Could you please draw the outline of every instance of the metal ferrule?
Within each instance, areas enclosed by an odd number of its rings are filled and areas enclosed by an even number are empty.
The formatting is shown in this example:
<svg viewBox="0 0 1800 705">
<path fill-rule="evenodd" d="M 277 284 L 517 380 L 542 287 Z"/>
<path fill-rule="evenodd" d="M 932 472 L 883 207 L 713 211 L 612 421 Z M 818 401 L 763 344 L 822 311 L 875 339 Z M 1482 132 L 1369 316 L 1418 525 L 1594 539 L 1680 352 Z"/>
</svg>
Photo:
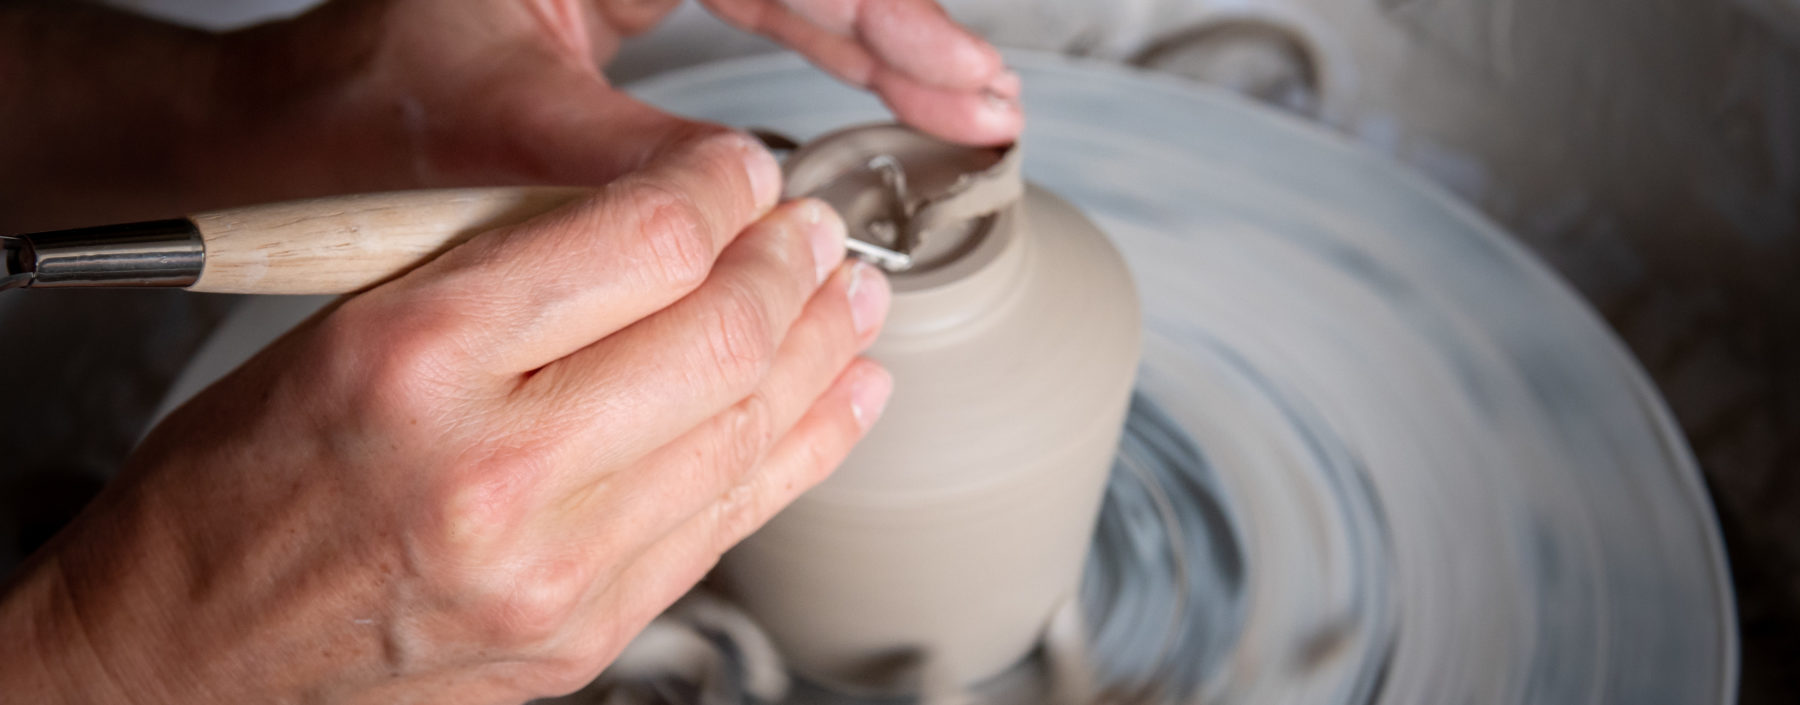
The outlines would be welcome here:
<svg viewBox="0 0 1800 705">
<path fill-rule="evenodd" d="M 204 265 L 205 244 L 194 224 L 184 218 L 29 234 L 3 238 L 4 270 L 0 274 L 0 289 L 27 287 L 186 287 L 198 280 Z"/>
</svg>

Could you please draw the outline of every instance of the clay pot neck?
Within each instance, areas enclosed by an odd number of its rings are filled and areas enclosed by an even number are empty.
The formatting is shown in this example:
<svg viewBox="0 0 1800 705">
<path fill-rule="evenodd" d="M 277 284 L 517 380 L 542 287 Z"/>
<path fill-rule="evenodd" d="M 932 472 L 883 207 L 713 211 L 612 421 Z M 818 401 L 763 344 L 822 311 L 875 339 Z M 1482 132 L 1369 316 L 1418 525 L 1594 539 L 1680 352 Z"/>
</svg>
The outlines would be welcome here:
<svg viewBox="0 0 1800 705">
<path fill-rule="evenodd" d="M 909 256 L 912 264 L 902 271 L 892 270 L 897 290 L 943 285 L 979 270 L 968 262 L 992 260 L 1000 240 L 1008 236 L 998 215 L 1019 201 L 1024 189 L 1017 146 L 977 147 L 949 143 L 897 124 L 859 126 L 830 133 L 799 148 L 786 160 L 787 196 L 813 196 L 829 202 L 845 218 L 851 237 Z M 948 270 L 959 272 L 958 276 L 931 275 Z"/>
</svg>

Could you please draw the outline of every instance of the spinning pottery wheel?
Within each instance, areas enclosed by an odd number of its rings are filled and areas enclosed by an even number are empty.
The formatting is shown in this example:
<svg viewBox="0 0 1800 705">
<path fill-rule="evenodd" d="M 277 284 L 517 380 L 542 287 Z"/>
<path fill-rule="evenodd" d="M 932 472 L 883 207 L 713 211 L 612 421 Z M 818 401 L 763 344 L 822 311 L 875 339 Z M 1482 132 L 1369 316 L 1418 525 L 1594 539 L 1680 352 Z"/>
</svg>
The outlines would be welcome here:
<svg viewBox="0 0 1800 705">
<path fill-rule="evenodd" d="M 1580 703 L 1726 703 L 1735 697 L 1736 639 L 1724 554 L 1697 470 L 1669 415 L 1635 362 L 1593 313 L 1551 272 L 1472 210 L 1387 162 L 1297 121 L 1182 83 L 1050 56 L 1010 55 L 1026 86 L 1025 175 L 1082 210 L 1110 235 L 1131 268 L 1144 311 L 1143 356 L 1132 406 L 1082 585 L 1083 650 L 1097 688 L 1119 699 L 1148 695 L 1203 702 Z M 888 117 L 877 102 L 788 57 L 769 57 L 674 73 L 636 87 L 636 95 L 674 112 L 729 124 L 771 128 L 801 139 Z M 312 298 L 254 298 L 232 315 L 177 382 L 171 405 L 218 377 L 323 303 Z"/>
</svg>

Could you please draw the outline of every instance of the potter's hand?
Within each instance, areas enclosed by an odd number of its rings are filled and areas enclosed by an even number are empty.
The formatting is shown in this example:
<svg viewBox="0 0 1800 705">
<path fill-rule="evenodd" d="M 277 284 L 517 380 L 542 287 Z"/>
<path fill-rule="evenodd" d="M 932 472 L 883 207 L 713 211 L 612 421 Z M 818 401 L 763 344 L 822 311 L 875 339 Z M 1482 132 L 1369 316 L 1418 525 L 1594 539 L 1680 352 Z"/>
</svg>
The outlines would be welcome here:
<svg viewBox="0 0 1800 705">
<path fill-rule="evenodd" d="M 773 159 L 749 138 L 727 133 L 684 144 L 583 202 L 474 239 L 425 266 L 309 321 L 184 406 L 155 431 L 97 503 L 37 557 L 1 604 L 0 690 L 25 702 L 510 702 L 572 690 L 593 677 L 647 621 L 701 577 L 722 552 L 831 470 L 881 411 L 890 383 L 884 370 L 854 356 L 875 336 L 889 297 L 883 275 L 861 263 L 843 264 L 843 224 L 815 200 L 775 206 L 780 177 Z"/>
<path fill-rule="evenodd" d="M 1015 140 L 1023 122 L 1017 101 L 1021 86 L 1017 75 L 1006 70 L 995 48 L 953 22 L 933 0 L 702 0 L 713 12 L 730 23 L 782 43 L 848 83 L 876 91 L 901 120 L 946 139 L 979 144 Z M 633 0 L 612 0 L 601 5 L 629 5 Z M 662 0 L 668 7 L 679 3 Z"/>
<path fill-rule="evenodd" d="M 600 69 L 624 37 L 649 29 L 678 3 L 669 0 L 338 0 L 299 17 L 220 36 L 199 34 L 88 8 L 0 8 L 0 130 L 35 138 L 0 143 L 0 192 L 15 199 L 0 210 L 0 230 L 65 227 L 336 193 L 444 186 L 540 183 L 599 185 L 628 172 L 702 127 L 652 109 L 610 86 Z M 721 17 L 790 45 L 836 76 L 879 93 L 902 120 L 955 141 L 991 143 L 1013 139 L 1021 128 L 1017 76 L 1007 72 L 994 48 L 955 24 L 930 0 L 706 0 Z"/>
<path fill-rule="evenodd" d="M 294 21 L 249 31 L 228 39 L 234 85 L 226 94 L 270 93 L 271 66 L 301 75 L 305 96 L 277 96 L 256 121 L 282 125 L 285 134 L 314 132 L 308 125 L 334 125 L 330 133 L 309 139 L 334 161 L 369 154 L 387 162 L 369 165 L 392 181 L 368 186 L 389 186 L 419 180 L 435 184 L 491 183 L 500 179 L 561 183 L 602 183 L 635 167 L 660 146 L 694 128 L 692 124 L 646 107 L 609 85 L 600 68 L 612 57 L 623 37 L 646 31 L 679 3 L 674 0 L 340 0 Z M 705 0 L 721 17 L 787 44 L 847 81 L 878 91 L 902 119 L 951 139 L 975 142 L 1010 141 L 1020 129 L 1017 77 L 1007 72 L 993 47 L 959 27 L 929 0 Z M 326 165 L 344 174 L 342 162 Z"/>
</svg>

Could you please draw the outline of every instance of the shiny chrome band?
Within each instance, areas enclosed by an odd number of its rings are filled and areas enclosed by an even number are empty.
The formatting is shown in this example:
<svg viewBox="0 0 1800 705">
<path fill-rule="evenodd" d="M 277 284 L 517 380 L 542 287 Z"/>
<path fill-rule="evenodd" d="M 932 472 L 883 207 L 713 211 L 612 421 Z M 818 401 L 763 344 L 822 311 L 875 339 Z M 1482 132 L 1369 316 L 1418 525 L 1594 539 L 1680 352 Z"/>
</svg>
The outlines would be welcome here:
<svg viewBox="0 0 1800 705">
<path fill-rule="evenodd" d="M 4 239 L 5 269 L 0 288 L 105 286 L 184 287 L 195 283 L 203 269 L 205 245 L 195 226 L 185 218 L 29 234 Z"/>
</svg>

